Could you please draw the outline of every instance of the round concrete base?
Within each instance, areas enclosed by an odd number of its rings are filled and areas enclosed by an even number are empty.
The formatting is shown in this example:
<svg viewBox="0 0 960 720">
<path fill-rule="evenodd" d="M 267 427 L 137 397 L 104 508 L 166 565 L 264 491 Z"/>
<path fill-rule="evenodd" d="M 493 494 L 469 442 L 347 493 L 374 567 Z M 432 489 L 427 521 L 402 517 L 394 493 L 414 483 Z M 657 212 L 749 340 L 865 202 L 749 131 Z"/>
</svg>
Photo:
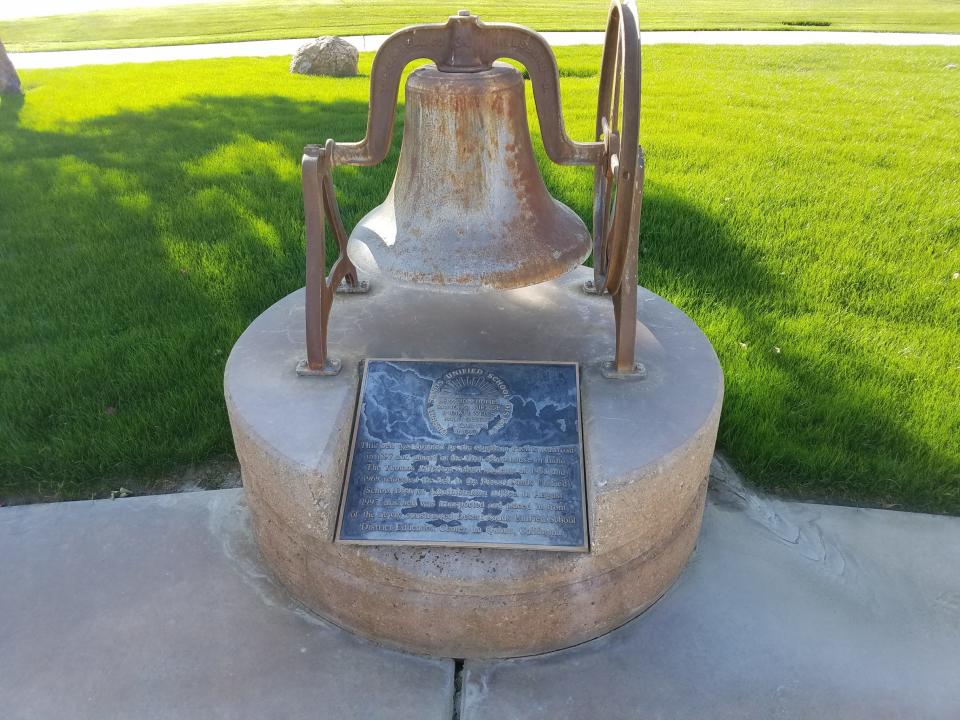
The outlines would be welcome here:
<svg viewBox="0 0 960 720">
<path fill-rule="evenodd" d="M 511 657 L 545 652 L 584 642 L 623 624 L 653 603 L 679 574 L 695 544 L 702 515 L 708 469 L 714 447 L 723 393 L 722 375 L 714 351 L 699 329 L 678 309 L 641 287 L 638 302 L 638 358 L 647 370 L 643 380 L 605 379 L 601 366 L 614 355 L 613 311 L 609 298 L 584 293 L 583 284 L 593 273 L 580 267 L 555 281 L 518 290 L 464 295 L 373 283 L 369 294 L 337 296 L 331 313 L 329 348 L 343 368 L 336 376 L 299 377 L 295 368 L 304 355 L 303 291 L 286 296 L 256 319 L 237 342 L 226 365 L 225 394 L 253 524 L 262 554 L 281 580 L 301 602 L 332 622 L 382 643 L 415 652 L 458 658 Z M 588 554 L 526 550 L 343 545 L 333 542 L 357 393 L 359 362 L 369 357 L 579 361 L 581 368 L 581 392 L 590 542 Z"/>
</svg>

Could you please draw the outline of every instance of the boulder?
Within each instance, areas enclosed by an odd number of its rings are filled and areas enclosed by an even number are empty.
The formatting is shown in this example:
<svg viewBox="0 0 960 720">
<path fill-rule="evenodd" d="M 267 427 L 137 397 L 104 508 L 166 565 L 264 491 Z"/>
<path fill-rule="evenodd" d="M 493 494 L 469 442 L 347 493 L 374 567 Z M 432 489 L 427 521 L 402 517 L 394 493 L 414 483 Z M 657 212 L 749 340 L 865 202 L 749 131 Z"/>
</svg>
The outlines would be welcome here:
<svg viewBox="0 0 960 720">
<path fill-rule="evenodd" d="M 292 59 L 290 69 L 291 73 L 340 77 L 349 77 L 356 76 L 358 72 L 358 50 L 348 42 L 339 37 L 327 36 L 322 36 L 303 45 L 297 50 Z"/>
<path fill-rule="evenodd" d="M 21 87 L 20 80 L 16 71 L 4 48 L 2 41 L 0 41 L 0 94 L 17 94 L 21 92 Z"/>
</svg>

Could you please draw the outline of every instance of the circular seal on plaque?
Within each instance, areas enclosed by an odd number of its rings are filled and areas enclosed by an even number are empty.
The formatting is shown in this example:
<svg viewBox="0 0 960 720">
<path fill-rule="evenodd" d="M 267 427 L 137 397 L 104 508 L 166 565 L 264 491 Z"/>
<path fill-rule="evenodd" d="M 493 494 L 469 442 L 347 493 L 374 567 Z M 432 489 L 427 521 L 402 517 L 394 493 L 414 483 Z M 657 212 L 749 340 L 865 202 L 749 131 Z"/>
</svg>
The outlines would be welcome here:
<svg viewBox="0 0 960 720">
<path fill-rule="evenodd" d="M 494 374 L 481 368 L 465 367 L 449 371 L 433 383 L 427 399 L 427 417 L 434 432 L 440 435 L 454 434 L 468 436 L 476 435 L 485 430 L 492 435 L 498 433 L 512 417 L 513 406 L 509 398 L 511 393 L 505 382 Z"/>
</svg>

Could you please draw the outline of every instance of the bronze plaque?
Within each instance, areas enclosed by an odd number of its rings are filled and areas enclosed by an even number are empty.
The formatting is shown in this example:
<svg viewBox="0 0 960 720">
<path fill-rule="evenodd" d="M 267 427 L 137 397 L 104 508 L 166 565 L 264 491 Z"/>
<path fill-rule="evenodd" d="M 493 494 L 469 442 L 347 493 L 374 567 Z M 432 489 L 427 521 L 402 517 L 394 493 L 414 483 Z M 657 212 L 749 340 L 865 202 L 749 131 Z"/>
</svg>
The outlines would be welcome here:
<svg viewBox="0 0 960 720">
<path fill-rule="evenodd" d="M 547 363 L 370 359 L 364 367 L 336 539 L 343 543 L 487 547 L 572 551 L 588 550 L 578 371 L 576 363 Z"/>
</svg>

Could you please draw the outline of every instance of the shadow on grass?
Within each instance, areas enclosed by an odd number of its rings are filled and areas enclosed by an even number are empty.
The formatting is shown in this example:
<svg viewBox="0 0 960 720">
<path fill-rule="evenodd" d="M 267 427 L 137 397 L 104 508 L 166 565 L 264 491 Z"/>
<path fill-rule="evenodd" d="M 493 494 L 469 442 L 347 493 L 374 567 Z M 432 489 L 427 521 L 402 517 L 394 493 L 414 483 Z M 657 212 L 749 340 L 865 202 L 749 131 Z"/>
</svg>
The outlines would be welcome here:
<svg viewBox="0 0 960 720">
<path fill-rule="evenodd" d="M 332 138 L 358 140 L 365 129 L 367 106 L 359 102 L 300 102 L 277 96 L 261 97 L 193 97 L 189 102 L 141 113 L 127 112 L 82 122 L 61 132 L 28 130 L 17 123 L 22 101 L 0 105 L 0 160 L 6 176 L 0 186 L 0 286 L 0 311 L 11 320 L 0 327 L 0 368 L 5 379 L 0 408 L 0 500 L 99 497 L 122 485 L 140 493 L 155 489 L 164 473 L 233 454 L 222 396 L 222 370 L 232 344 L 254 316 L 304 282 L 302 202 L 299 184 L 299 158 L 304 144 Z M 350 225 L 387 193 L 396 162 L 397 144 L 390 158 L 377 170 L 337 174 L 344 218 Z"/>
<path fill-rule="evenodd" d="M 769 274 L 764 259 L 745 247 L 725 219 L 702 211 L 686 201 L 679 190 L 648 182 L 640 231 L 644 250 L 640 265 L 639 282 L 675 302 L 702 326 L 716 349 L 725 372 L 726 395 L 718 442 L 750 481 L 779 494 L 803 499 L 944 512 L 960 512 L 960 477 L 951 454 L 907 430 L 904 415 L 878 411 L 877 389 L 889 385 L 889 369 L 880 357 L 862 354 L 843 338 L 834 338 L 829 356 L 775 349 L 785 308 L 801 308 L 804 301 L 791 276 Z M 838 355 L 844 358 L 845 373 L 829 362 Z"/>
<path fill-rule="evenodd" d="M 18 122 L 20 112 L 25 102 L 24 94 L 16 93 L 14 94 L 0 94 L 0 129 L 7 131 L 16 127 Z"/>
</svg>

